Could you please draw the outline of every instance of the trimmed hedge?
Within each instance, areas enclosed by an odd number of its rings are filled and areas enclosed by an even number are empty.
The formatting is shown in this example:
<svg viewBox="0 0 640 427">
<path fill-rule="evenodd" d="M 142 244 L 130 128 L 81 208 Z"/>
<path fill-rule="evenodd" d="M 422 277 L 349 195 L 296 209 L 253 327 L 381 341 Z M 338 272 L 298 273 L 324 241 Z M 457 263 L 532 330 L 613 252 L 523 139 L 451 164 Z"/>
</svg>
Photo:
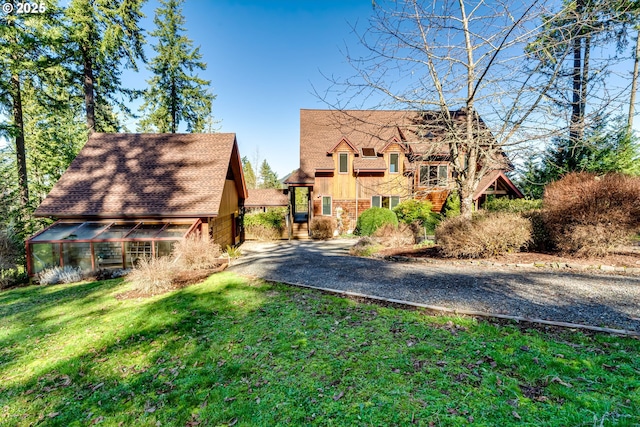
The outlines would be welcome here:
<svg viewBox="0 0 640 427">
<path fill-rule="evenodd" d="M 363 236 L 370 236 L 379 228 L 387 224 L 390 224 L 396 227 L 398 226 L 398 219 L 396 215 L 392 210 L 385 208 L 372 207 L 372 208 L 365 210 L 360 216 L 357 221 L 356 234 Z"/>
<path fill-rule="evenodd" d="M 244 215 L 244 222 L 245 232 L 259 240 L 279 240 L 286 224 L 285 220 L 286 212 L 286 208 L 275 208 L 263 212 L 253 213 Z"/>
<path fill-rule="evenodd" d="M 542 208 L 542 199 L 528 199 L 524 198 L 520 199 L 510 199 L 506 197 L 494 197 L 492 198 L 488 198 L 483 205 L 482 208 L 488 211 L 498 212 L 496 211 L 504 212 L 519 213 L 534 210 L 538 210 Z"/>
</svg>

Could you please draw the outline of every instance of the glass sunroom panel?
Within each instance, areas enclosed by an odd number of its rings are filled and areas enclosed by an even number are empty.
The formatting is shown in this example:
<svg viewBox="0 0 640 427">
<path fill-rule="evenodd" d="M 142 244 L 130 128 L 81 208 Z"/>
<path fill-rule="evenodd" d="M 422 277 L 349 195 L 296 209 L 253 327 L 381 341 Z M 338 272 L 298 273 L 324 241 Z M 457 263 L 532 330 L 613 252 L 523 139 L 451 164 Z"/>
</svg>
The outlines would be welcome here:
<svg viewBox="0 0 640 427">
<path fill-rule="evenodd" d="M 101 233 L 94 237 L 97 239 L 117 239 L 122 238 L 134 228 L 138 223 L 114 223 L 107 229 Z"/>
<path fill-rule="evenodd" d="M 170 223 L 161 233 L 156 236 L 156 238 L 181 237 L 183 237 L 189 229 L 193 224 L 180 224 Z"/>
<path fill-rule="evenodd" d="M 152 241 L 144 241 L 142 242 L 125 242 L 126 260 L 125 259 L 126 268 L 132 268 L 138 265 L 139 261 L 143 259 L 150 259 L 152 256 Z"/>
<path fill-rule="evenodd" d="M 109 226 L 109 223 L 86 222 L 67 236 L 64 240 L 88 240 L 94 237 Z"/>
<path fill-rule="evenodd" d="M 90 243 L 63 243 L 63 262 L 64 266 L 77 267 L 84 271 L 88 271 L 92 269 L 91 258 L 91 252 Z"/>
<path fill-rule="evenodd" d="M 127 237 L 127 239 L 152 238 L 166 225 L 162 223 L 155 223 L 147 224 L 143 223 L 138 227 L 130 234 Z"/>
<path fill-rule="evenodd" d="M 59 244 L 57 243 L 52 244 L 50 243 L 31 244 L 31 261 L 33 273 L 36 274 L 45 269 L 57 266 L 59 266 L 60 260 Z"/>
<path fill-rule="evenodd" d="M 156 257 L 169 256 L 170 256 L 173 250 L 173 248 L 177 241 L 157 241 L 153 243 L 156 245 L 155 249 L 155 253 Z"/>
<path fill-rule="evenodd" d="M 38 236 L 34 237 L 31 241 L 42 241 L 63 240 L 68 236 L 76 229 L 82 224 L 80 223 L 58 223 L 53 225 Z"/>
<path fill-rule="evenodd" d="M 122 242 L 98 242 L 94 244 L 94 250 L 96 261 L 96 268 L 100 269 L 123 268 L 122 249 Z"/>
</svg>

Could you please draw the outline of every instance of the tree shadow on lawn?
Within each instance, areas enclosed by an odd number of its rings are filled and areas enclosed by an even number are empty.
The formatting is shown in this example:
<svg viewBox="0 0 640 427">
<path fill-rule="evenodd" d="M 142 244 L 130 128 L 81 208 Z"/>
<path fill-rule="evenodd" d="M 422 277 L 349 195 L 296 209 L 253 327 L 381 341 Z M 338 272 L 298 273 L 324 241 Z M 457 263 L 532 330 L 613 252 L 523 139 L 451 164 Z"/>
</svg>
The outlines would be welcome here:
<svg viewBox="0 0 640 427">
<path fill-rule="evenodd" d="M 30 406 L 24 422 L 29 424 L 34 422 L 34 409 L 49 425 L 68 425 L 83 420 L 90 422 L 89 412 L 110 416 L 123 415 L 123 406 L 135 412 L 142 400 L 130 393 L 146 392 L 143 404 L 173 390 L 175 386 L 169 384 L 174 374 L 186 368 L 185 364 L 204 363 L 198 358 L 199 350 L 207 347 L 213 334 L 221 347 L 237 345 L 242 341 L 242 318 L 260 307 L 262 297 L 258 288 L 246 290 L 245 279 L 227 275 L 224 285 L 208 291 L 196 286 L 143 301 L 119 302 L 112 298 L 102 309 L 93 310 L 81 319 L 71 319 L 51 327 L 45 325 L 56 319 L 34 316 L 38 309 L 36 303 L 31 311 L 21 313 L 16 320 L 29 330 L 29 323 L 39 325 L 21 344 L 23 351 L 6 352 L 14 344 L 10 336 L 1 347 L 5 353 L 7 362 L 0 364 L 0 406 L 13 404 Z M 65 346 L 77 347 L 49 365 L 33 359 L 32 351 L 44 359 L 56 358 L 55 335 L 66 333 L 70 340 Z M 95 341 L 74 342 L 88 326 L 98 335 Z M 256 294 L 256 304 L 251 306 L 243 302 L 248 291 Z M 83 413 L 76 412 L 72 403 L 86 400 L 90 403 L 81 405 Z M 186 360 L 177 360 L 172 354 L 185 350 Z M 104 365 L 109 374 L 96 376 L 94 370 L 102 370 Z M 121 366 L 109 366 L 112 358 L 119 359 Z M 70 304 L 69 299 L 63 296 L 58 305 Z M 21 379 L 16 380 L 15 369 L 22 369 Z M 146 388 L 153 384 L 152 389 L 163 390 L 159 395 Z M 176 399 L 183 393 L 189 393 L 191 389 L 183 387 Z M 140 413 L 151 415 L 154 411 L 150 407 Z M 9 424 L 23 422 L 18 417 Z M 75 331 L 75 337 L 67 331 Z"/>
<path fill-rule="evenodd" d="M 204 283 L 144 301 L 112 302 L 102 314 L 95 310 L 90 324 L 103 325 L 105 336 L 91 347 L 78 348 L 72 355 L 40 367 L 10 382 L 0 382 L 0 423 L 63 425 L 85 424 L 164 425 L 220 425 L 238 419 L 240 424 L 253 425 L 328 423 L 340 424 L 348 417 L 357 424 L 356 416 L 373 417 L 381 413 L 384 418 L 372 418 L 372 423 L 408 424 L 414 416 L 428 416 L 437 398 L 453 410 L 440 416 L 462 424 L 458 411 L 468 410 L 478 418 L 510 415 L 514 408 L 508 402 L 518 390 L 519 375 L 536 377 L 534 358 L 558 364 L 554 370 L 567 382 L 570 376 L 597 377 L 597 372 L 586 372 L 571 359 L 572 346 L 561 346 L 568 363 L 538 352 L 550 351 L 533 336 L 523 336 L 507 347 L 500 342 L 481 368 L 476 362 L 485 356 L 470 350 L 484 351 L 501 332 L 485 336 L 488 326 L 480 325 L 449 329 L 434 322 L 422 323 L 411 314 L 394 313 L 391 323 L 386 309 L 361 305 L 309 291 L 250 281 L 225 272 Z M 539 420 L 538 408 L 524 405 L 518 410 L 525 420 L 529 416 Z M 506 395 L 493 393 L 497 375 L 504 380 Z M 484 405 L 465 403 L 468 396 L 484 393 Z M 621 370 L 612 374 L 615 381 L 630 381 L 628 372 Z M 634 341 L 624 341 L 621 349 L 633 352 Z M 544 405 L 560 404 L 562 392 Z M 456 354 L 456 347 L 470 345 L 464 355 Z M 436 380 L 455 387 L 441 390 Z M 0 378 L 10 372 L 0 367 Z M 526 344 L 531 348 L 513 353 Z"/>
<path fill-rule="evenodd" d="M 397 263 L 342 255 L 335 251 L 328 256 L 312 244 L 280 245 L 265 253 L 238 260 L 231 269 L 240 273 L 254 275 L 270 280 L 294 283 L 451 308 L 590 325 L 625 329 L 640 332 L 640 292 L 628 292 L 640 288 L 640 277 L 587 273 L 560 272 L 545 270 L 512 270 L 505 268 L 475 266 L 429 265 L 410 263 Z M 627 289 L 617 288 L 622 283 Z"/>
</svg>

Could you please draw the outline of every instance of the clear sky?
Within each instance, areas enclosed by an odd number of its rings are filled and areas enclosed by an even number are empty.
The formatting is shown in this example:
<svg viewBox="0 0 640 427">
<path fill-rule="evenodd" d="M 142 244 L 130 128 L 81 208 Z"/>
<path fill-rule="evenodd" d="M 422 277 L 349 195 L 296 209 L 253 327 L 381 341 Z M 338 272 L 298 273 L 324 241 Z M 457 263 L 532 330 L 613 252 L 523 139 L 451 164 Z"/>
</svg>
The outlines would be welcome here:
<svg viewBox="0 0 640 427">
<path fill-rule="evenodd" d="M 213 103 L 213 114 L 222 132 L 233 132 L 237 134 L 241 155 L 248 156 L 253 164 L 257 149 L 260 159 L 266 159 L 280 177 L 299 167 L 299 109 L 304 108 L 329 108 L 313 93 L 313 87 L 323 90 L 329 86 L 323 74 L 346 77 L 352 73 L 341 51 L 348 42 L 350 49 L 358 47 L 351 31 L 351 24 L 365 24 L 372 11 L 372 0 L 322 0 L 236 1 L 230 0 L 198 1 L 188 0 L 183 6 L 188 37 L 200 48 L 208 69 L 199 76 L 210 81 L 217 99 Z M 142 89 L 149 74 L 147 69 L 141 69 L 137 76 L 128 71 L 124 76 L 124 84 Z M 147 17 L 141 25 L 148 31 L 152 31 L 154 11 L 158 5 L 156 1 L 149 1 L 143 9 Z M 135 131 L 135 121 L 127 122 L 128 130 Z M 150 57 L 155 53 L 149 49 L 146 54 Z"/>
</svg>

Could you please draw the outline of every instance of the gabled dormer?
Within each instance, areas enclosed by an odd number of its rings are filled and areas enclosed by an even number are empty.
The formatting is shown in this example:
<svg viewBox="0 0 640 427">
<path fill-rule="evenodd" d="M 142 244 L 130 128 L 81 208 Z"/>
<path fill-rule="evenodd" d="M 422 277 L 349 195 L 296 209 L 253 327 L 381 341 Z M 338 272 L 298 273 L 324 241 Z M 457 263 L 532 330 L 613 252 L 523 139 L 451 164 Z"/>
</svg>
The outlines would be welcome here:
<svg viewBox="0 0 640 427">
<path fill-rule="evenodd" d="M 341 140 L 330 150 L 326 154 L 332 156 L 335 169 L 340 174 L 348 174 L 352 173 L 352 162 L 355 157 L 359 156 L 359 151 L 356 146 L 349 141 L 346 137 L 342 137 Z"/>
<path fill-rule="evenodd" d="M 389 176 L 404 173 L 404 166 L 406 155 L 410 152 L 410 148 L 404 143 L 394 136 L 389 141 L 379 152 L 383 155 Z"/>
</svg>

